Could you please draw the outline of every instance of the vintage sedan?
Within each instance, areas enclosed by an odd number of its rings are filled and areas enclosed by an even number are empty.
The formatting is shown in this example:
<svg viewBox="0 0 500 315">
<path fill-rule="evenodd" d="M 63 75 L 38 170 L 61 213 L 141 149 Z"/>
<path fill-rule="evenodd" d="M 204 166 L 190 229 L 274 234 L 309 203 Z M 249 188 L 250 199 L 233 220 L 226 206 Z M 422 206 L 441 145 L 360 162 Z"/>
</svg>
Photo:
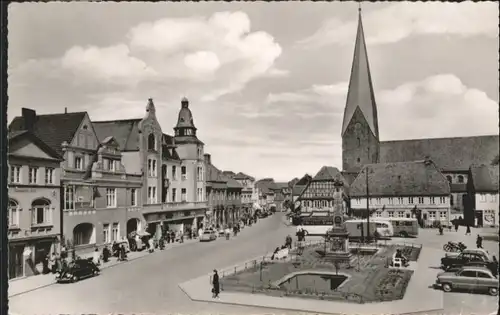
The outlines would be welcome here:
<svg viewBox="0 0 500 315">
<path fill-rule="evenodd" d="M 441 268 L 447 271 L 460 268 L 467 265 L 484 266 L 490 268 L 494 268 L 492 261 L 486 251 L 479 249 L 467 249 L 462 252 L 458 254 L 448 254 L 441 259 Z"/>
<path fill-rule="evenodd" d="M 498 295 L 499 280 L 489 269 L 482 267 L 464 267 L 455 272 L 443 272 L 437 275 L 436 286 L 441 287 L 443 291 L 450 292 L 456 289 L 463 290 L 467 290 L 479 292 L 487 292 L 491 295 L 494 296 Z"/>
<path fill-rule="evenodd" d="M 84 278 L 95 276 L 99 275 L 100 271 L 98 267 L 93 263 L 91 259 L 78 259 L 70 263 L 63 271 L 59 272 L 56 276 L 56 281 L 60 283 L 61 282 L 76 282 Z"/>
<path fill-rule="evenodd" d="M 205 230 L 199 239 L 200 239 L 200 242 L 208 241 L 212 241 L 217 239 L 217 233 L 213 230 Z"/>
</svg>

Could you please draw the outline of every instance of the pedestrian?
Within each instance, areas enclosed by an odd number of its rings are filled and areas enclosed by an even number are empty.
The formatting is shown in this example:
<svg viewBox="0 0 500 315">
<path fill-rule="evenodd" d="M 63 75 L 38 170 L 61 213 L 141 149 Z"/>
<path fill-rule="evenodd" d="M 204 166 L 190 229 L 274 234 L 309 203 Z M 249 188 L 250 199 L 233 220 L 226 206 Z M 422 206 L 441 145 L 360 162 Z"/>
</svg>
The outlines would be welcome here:
<svg viewBox="0 0 500 315">
<path fill-rule="evenodd" d="M 62 246 L 61 250 L 61 254 L 60 255 L 61 259 L 66 259 L 68 256 L 66 246 Z"/>
<path fill-rule="evenodd" d="M 154 242 L 152 236 L 151 239 L 150 237 L 148 241 L 149 247 L 149 253 L 153 253 L 154 251 Z"/>
<path fill-rule="evenodd" d="M 219 296 L 220 290 L 219 281 L 219 277 L 216 269 L 213 270 L 214 273 L 212 277 L 212 286 L 213 284 L 212 291 L 212 297 L 214 298 L 218 298 Z"/>
<path fill-rule="evenodd" d="M 479 235 L 477 235 L 476 244 L 478 249 L 482 249 L 483 248 L 482 245 L 482 240 L 483 240 L 481 236 Z"/>
<path fill-rule="evenodd" d="M 57 270 L 57 268 L 56 257 L 54 253 L 52 253 L 49 260 L 49 268 L 52 274 L 55 274 Z"/>
<path fill-rule="evenodd" d="M 124 261 L 126 261 L 127 260 L 127 256 L 125 246 L 123 243 L 120 248 L 119 260 Z"/>
<path fill-rule="evenodd" d="M 203 234 L 203 229 L 200 227 L 198 230 L 198 238 L 199 236 L 200 240 Z"/>
<path fill-rule="evenodd" d="M 76 253 L 75 248 L 72 248 L 71 251 L 71 255 L 72 261 L 75 261 L 76 259 Z"/>
<path fill-rule="evenodd" d="M 100 254 L 98 248 L 96 247 L 94 252 L 93 255 L 93 263 L 97 266 L 101 265 L 100 264 Z"/>
<path fill-rule="evenodd" d="M 466 231 L 465 235 L 470 235 L 471 233 L 470 225 L 468 223 L 466 227 Z"/>
<path fill-rule="evenodd" d="M 499 269 L 498 271 L 499 266 L 498 261 L 496 257 L 496 256 L 493 255 L 492 260 L 492 270 L 493 268 L 492 272 L 493 272 L 495 276 L 498 275 Z"/>
<path fill-rule="evenodd" d="M 105 263 L 109 261 L 110 254 L 111 254 L 109 249 L 106 245 L 103 249 L 102 253 L 103 259 L 103 263 Z"/>
<path fill-rule="evenodd" d="M 286 248 L 287 246 L 290 250 L 292 246 L 292 238 L 289 234 L 286 238 L 285 242 Z"/>
<path fill-rule="evenodd" d="M 458 232 L 459 224 L 459 223 L 457 219 L 454 223 L 455 231 Z"/>
<path fill-rule="evenodd" d="M 47 254 L 44 258 L 42 262 L 42 274 L 46 274 L 50 273 L 50 257 L 49 255 L 51 254 Z"/>
</svg>

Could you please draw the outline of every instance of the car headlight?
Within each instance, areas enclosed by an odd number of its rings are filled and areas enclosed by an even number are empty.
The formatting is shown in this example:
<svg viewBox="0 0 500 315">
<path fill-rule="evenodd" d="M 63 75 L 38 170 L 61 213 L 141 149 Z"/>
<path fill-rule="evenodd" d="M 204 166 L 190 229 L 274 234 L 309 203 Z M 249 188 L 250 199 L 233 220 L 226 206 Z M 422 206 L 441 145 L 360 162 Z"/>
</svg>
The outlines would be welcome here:
<svg viewBox="0 0 500 315">
<path fill-rule="evenodd" d="M 67 278 L 71 278 L 73 275 L 69 273 L 68 273 L 64 276 Z"/>
</svg>

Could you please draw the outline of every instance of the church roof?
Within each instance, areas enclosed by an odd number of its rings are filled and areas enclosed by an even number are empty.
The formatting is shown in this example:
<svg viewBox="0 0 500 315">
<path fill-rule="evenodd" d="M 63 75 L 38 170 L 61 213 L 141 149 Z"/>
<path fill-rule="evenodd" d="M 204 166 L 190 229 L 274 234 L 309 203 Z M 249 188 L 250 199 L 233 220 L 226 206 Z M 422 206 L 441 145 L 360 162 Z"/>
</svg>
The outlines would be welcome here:
<svg viewBox="0 0 500 315">
<path fill-rule="evenodd" d="M 362 22 L 361 11 L 358 18 L 358 27 L 357 32 L 352 66 L 346 104 L 344 112 L 342 128 L 342 134 L 343 136 L 357 108 L 360 109 L 375 137 L 379 137 L 378 125 L 377 110 L 369 65 L 367 51 Z"/>
<path fill-rule="evenodd" d="M 351 197 L 366 197 L 366 172 L 368 169 L 368 179 L 369 193 L 370 197 L 375 197 L 420 196 L 441 196 L 450 194 L 450 189 L 449 182 L 432 161 L 428 160 L 419 160 L 421 161 L 372 164 L 366 165 L 359 174 L 351 185 L 349 193 Z"/>
<path fill-rule="evenodd" d="M 481 165 L 479 166 L 471 166 L 470 171 L 475 192 L 494 192 L 498 193 L 499 189 L 499 165 L 494 166 L 488 165 Z"/>
<path fill-rule="evenodd" d="M 336 180 L 341 180 L 339 181 L 345 182 L 345 180 L 340 172 L 337 168 L 329 166 L 323 166 L 317 174 L 313 177 L 312 181 Z"/>
<path fill-rule="evenodd" d="M 239 179 L 241 180 L 246 179 L 251 180 L 255 180 L 255 178 L 253 178 L 253 177 L 242 172 L 238 172 L 233 178 L 235 179 Z"/>
<path fill-rule="evenodd" d="M 499 135 L 465 137 L 445 138 L 422 139 L 380 142 L 380 162 L 384 163 L 422 160 L 427 156 L 443 171 L 467 171 L 471 165 L 480 165 L 484 164 L 489 165 L 499 151 Z"/>
</svg>

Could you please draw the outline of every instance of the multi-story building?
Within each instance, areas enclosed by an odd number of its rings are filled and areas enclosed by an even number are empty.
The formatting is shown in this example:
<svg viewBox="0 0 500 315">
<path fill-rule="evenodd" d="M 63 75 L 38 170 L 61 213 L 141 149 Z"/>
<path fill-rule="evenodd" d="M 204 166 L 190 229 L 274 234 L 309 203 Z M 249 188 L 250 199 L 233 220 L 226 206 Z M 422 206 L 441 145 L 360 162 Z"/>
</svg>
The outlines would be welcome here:
<svg viewBox="0 0 500 315">
<path fill-rule="evenodd" d="M 93 124 L 86 112 L 67 113 L 44 115 L 37 115 L 35 111 L 24 109 L 22 117 L 15 117 L 10 126 L 10 130 L 19 130 L 25 124 L 31 125 L 34 134 L 41 139 L 65 159 L 61 164 L 62 208 L 63 212 L 62 221 L 64 240 L 65 245 L 75 248 L 78 254 L 92 251 L 95 246 L 107 244 L 125 238 L 127 221 L 135 221 L 139 225 L 142 218 L 140 211 L 142 205 L 140 189 L 142 185 L 140 174 L 129 174 L 123 165 L 121 149 L 125 147 L 118 141 L 119 134 L 100 130 L 100 140 L 97 134 Z"/>
<path fill-rule="evenodd" d="M 349 188 L 350 204 L 353 214 L 366 216 L 368 208 L 371 216 L 380 217 L 396 217 L 407 218 L 416 217 L 423 226 L 432 226 L 436 221 L 447 225 L 450 221 L 450 187 L 448 181 L 432 161 L 427 159 L 422 161 L 372 164 L 366 164 Z"/>
<path fill-rule="evenodd" d="M 275 195 L 274 202 L 275 209 L 273 210 L 279 211 L 283 211 L 283 206 L 285 201 L 291 194 L 291 189 L 289 186 L 288 182 L 276 182 L 273 190 Z"/>
<path fill-rule="evenodd" d="M 254 199 L 255 193 L 254 194 L 255 186 L 255 178 L 242 172 L 239 172 L 232 177 L 232 178 L 238 182 L 242 186 L 241 199 L 242 207 L 246 213 L 250 215 L 254 213 L 252 211 L 254 205 L 257 201 L 257 199 Z"/>
<path fill-rule="evenodd" d="M 274 179 L 270 178 L 259 179 L 255 184 L 255 188 L 257 192 L 258 200 L 258 206 L 259 206 L 267 210 L 272 206 L 275 206 L 275 189 L 277 189 L 275 184 Z"/>
<path fill-rule="evenodd" d="M 305 188 L 312 179 L 311 175 L 305 174 L 304 176 L 297 181 L 295 183 L 292 187 L 291 197 L 291 201 L 294 202 L 297 200 L 302 193 Z"/>
<path fill-rule="evenodd" d="M 210 217 L 210 224 L 216 226 L 222 226 L 236 222 L 241 218 L 242 212 L 242 206 L 241 199 L 243 186 L 237 181 L 226 175 L 216 167 L 212 163 L 210 154 L 204 154 L 205 165 L 206 169 L 206 194 L 208 202 Z"/>
<path fill-rule="evenodd" d="M 472 166 L 470 169 L 470 174 L 468 184 L 468 193 L 471 197 L 474 206 L 473 209 L 473 213 L 468 216 L 476 217 L 474 222 L 476 226 L 483 226 L 498 227 L 499 223 L 499 165 L 481 165 L 479 166 Z"/>
<path fill-rule="evenodd" d="M 334 205 L 339 203 L 343 205 L 343 209 L 346 209 L 344 186 L 345 180 L 337 168 L 328 166 L 323 166 L 317 174 L 311 179 L 306 184 L 298 198 L 294 202 L 295 209 L 304 212 L 315 212 L 313 211 L 330 212 L 333 216 Z"/>
<path fill-rule="evenodd" d="M 7 211 L 8 241 L 8 275 L 9 279 L 42 273 L 42 261 L 51 253 L 56 252 L 62 233 L 61 227 L 60 188 L 60 163 L 63 157 L 45 143 L 33 133 L 32 121 L 26 120 L 22 127 L 26 130 L 11 131 L 8 136 L 9 146 L 8 157 L 9 175 L 8 180 L 9 186 L 8 190 L 9 200 Z M 29 116 L 33 112 L 22 109 L 25 115 Z"/>
<path fill-rule="evenodd" d="M 203 200 L 202 192 L 203 180 L 202 174 L 203 162 L 199 163 L 196 149 L 191 148 L 191 142 L 181 141 L 177 142 L 176 138 L 163 133 L 156 116 L 156 110 L 153 100 L 149 98 L 144 119 L 134 119 L 94 122 L 94 127 L 101 138 L 107 137 L 111 134 L 121 143 L 123 160 L 126 170 L 132 174 L 140 177 L 141 188 L 137 199 L 141 201 L 137 213 L 144 218 L 140 221 L 129 219 L 127 225 L 127 235 L 136 230 L 145 229 L 157 238 L 161 237 L 165 230 L 181 231 L 185 232 L 189 229 L 197 229 L 198 223 L 204 219 L 206 204 Z M 183 105 L 179 114 L 179 122 L 175 129 L 177 134 L 190 134 L 189 139 L 198 144 L 202 142 L 196 139 L 196 129 L 192 123 L 192 115 L 187 106 L 187 100 L 183 99 Z M 183 120 L 191 121 L 191 127 L 184 129 Z M 135 207 L 130 207 L 128 214 L 136 212 Z M 185 158 L 180 157 L 181 151 Z M 201 167 L 198 171 L 195 166 Z"/>
</svg>

